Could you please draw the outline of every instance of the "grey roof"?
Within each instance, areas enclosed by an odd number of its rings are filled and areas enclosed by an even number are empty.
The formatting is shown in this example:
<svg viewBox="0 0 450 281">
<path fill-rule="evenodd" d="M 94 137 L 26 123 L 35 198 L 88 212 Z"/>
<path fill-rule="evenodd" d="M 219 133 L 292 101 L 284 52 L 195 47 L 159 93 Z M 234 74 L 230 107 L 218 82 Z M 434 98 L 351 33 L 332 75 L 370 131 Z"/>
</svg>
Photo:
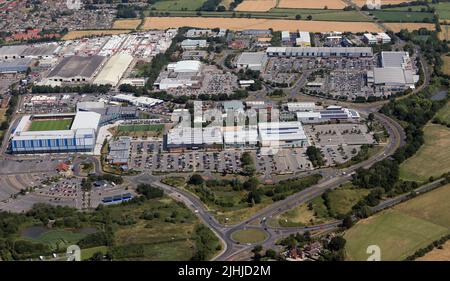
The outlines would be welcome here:
<svg viewBox="0 0 450 281">
<path fill-rule="evenodd" d="M 412 71 L 404 69 L 400 67 L 388 67 L 386 68 L 374 68 L 374 80 L 375 84 L 393 85 L 397 85 L 414 84 L 414 76 Z"/>
<path fill-rule="evenodd" d="M 11 56 L 18 56 L 22 54 L 23 52 L 27 47 L 28 46 L 22 45 L 14 45 L 12 46 L 4 46 L 0 48 L 0 57 Z"/>
<path fill-rule="evenodd" d="M 84 77 L 91 78 L 102 64 L 105 60 L 105 57 L 96 55 L 87 57 L 79 56 L 70 56 L 65 58 L 49 73 L 48 77 L 61 77 L 65 78 L 78 77 Z"/>
<path fill-rule="evenodd" d="M 237 61 L 237 64 L 248 65 L 262 64 L 266 55 L 264 52 L 243 52 L 239 57 Z"/>
<path fill-rule="evenodd" d="M 21 59 L 17 59 L 9 61 L 0 61 L 0 72 L 19 72 L 26 71 L 31 63 L 33 59 L 25 58 L 19 58 Z"/>
<path fill-rule="evenodd" d="M 223 103 L 223 107 L 225 110 L 230 109 L 243 109 L 244 107 L 244 105 L 242 101 L 237 100 L 233 100 L 231 101 L 224 101 Z"/>
<path fill-rule="evenodd" d="M 22 52 L 22 56 L 37 56 L 35 57 L 44 56 L 52 56 L 58 47 L 57 45 L 44 45 L 42 46 L 32 46 L 27 48 Z"/>
<path fill-rule="evenodd" d="M 407 52 L 382 52 L 381 55 L 381 62 L 383 67 L 401 67 L 406 63 L 405 58 L 410 56 Z"/>
</svg>

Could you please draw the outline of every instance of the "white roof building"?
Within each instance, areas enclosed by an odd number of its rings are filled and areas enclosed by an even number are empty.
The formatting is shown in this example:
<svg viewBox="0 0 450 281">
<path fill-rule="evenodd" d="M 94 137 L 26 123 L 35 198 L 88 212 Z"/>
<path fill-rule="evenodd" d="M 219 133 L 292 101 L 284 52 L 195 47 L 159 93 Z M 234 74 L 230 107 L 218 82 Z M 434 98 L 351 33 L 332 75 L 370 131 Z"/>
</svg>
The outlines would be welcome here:
<svg viewBox="0 0 450 281">
<path fill-rule="evenodd" d="M 261 71 L 264 67 L 265 66 L 267 61 L 267 57 L 265 53 L 263 52 L 243 52 L 239 57 L 236 63 L 237 67 L 240 68 L 246 68 L 257 71 Z"/>
<path fill-rule="evenodd" d="M 118 53 L 120 54 L 113 55 L 108 61 L 94 80 L 94 84 L 101 85 L 106 85 L 108 84 L 114 87 L 118 84 L 121 78 L 133 60 L 133 56 L 129 54 L 123 53 Z"/>
<path fill-rule="evenodd" d="M 311 42 L 310 33 L 308 32 L 301 31 L 299 32 L 299 36 L 300 37 L 296 38 L 296 46 L 301 47 L 309 47 L 311 46 Z"/>
<path fill-rule="evenodd" d="M 119 94 L 112 97 L 111 100 L 116 101 L 122 102 L 126 102 L 135 106 L 142 107 L 151 107 L 164 102 L 163 101 L 163 100 L 147 97 L 136 97 L 132 95 L 124 94 Z"/>
<path fill-rule="evenodd" d="M 194 60 L 187 60 L 183 61 L 179 61 L 175 63 L 172 63 L 168 64 L 167 68 L 169 71 L 173 71 L 177 73 L 186 73 L 194 72 L 192 73 L 198 72 L 200 71 L 201 65 L 202 65 L 200 61 Z"/>
<path fill-rule="evenodd" d="M 292 121 L 290 122 L 282 122 L 260 123 L 258 125 L 259 139 L 262 146 L 269 147 L 275 147 L 279 146 L 283 147 L 300 146 L 304 146 L 308 144 L 308 139 L 306 135 L 300 122 L 296 121 Z"/>
<path fill-rule="evenodd" d="M 287 104 L 288 111 L 294 112 L 299 111 L 312 111 L 316 109 L 316 106 L 314 102 L 291 102 Z"/>
</svg>

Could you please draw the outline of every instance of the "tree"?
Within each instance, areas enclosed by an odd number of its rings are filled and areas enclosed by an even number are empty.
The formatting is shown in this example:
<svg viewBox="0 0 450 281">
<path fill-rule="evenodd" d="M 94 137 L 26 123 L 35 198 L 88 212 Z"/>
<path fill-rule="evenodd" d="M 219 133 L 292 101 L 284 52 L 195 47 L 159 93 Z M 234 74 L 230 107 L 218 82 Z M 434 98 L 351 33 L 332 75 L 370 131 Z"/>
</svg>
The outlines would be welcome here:
<svg viewBox="0 0 450 281">
<path fill-rule="evenodd" d="M 349 216 L 346 216 L 343 220 L 342 226 L 346 228 L 347 229 L 349 229 L 352 225 L 353 227 L 353 221 L 352 217 L 348 215 Z"/>
<path fill-rule="evenodd" d="M 299 14 L 298 13 L 295 17 L 296 20 L 301 20 L 302 16 Z"/>
<path fill-rule="evenodd" d="M 155 187 L 150 186 L 152 185 L 146 184 L 139 184 L 136 190 L 138 193 L 143 195 L 148 199 L 158 198 L 162 197 L 164 193 L 162 189 Z"/>
<path fill-rule="evenodd" d="M 266 257 L 273 258 L 273 260 L 276 256 L 276 251 L 272 249 L 267 249 L 265 255 Z"/>
<path fill-rule="evenodd" d="M 343 250 L 346 244 L 346 239 L 341 236 L 335 236 L 337 237 L 333 237 L 329 243 L 328 242 L 327 248 L 332 251 L 338 251 Z"/>
<path fill-rule="evenodd" d="M 204 182 L 204 180 L 202 176 L 198 174 L 193 174 L 190 178 L 188 182 L 189 184 L 196 185 L 202 185 Z"/>
</svg>

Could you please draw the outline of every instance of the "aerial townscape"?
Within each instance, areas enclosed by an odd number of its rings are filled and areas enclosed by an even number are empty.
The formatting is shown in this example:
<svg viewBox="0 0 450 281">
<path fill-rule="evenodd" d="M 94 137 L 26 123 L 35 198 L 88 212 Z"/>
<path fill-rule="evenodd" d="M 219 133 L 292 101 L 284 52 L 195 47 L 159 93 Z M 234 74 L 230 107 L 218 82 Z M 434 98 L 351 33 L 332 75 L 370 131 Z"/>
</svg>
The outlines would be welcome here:
<svg viewBox="0 0 450 281">
<path fill-rule="evenodd" d="M 450 0 L 126 0 L 0 0 L 0 261 L 232 261 L 281 261 L 301 265 L 303 261 L 450 261 L 450 77 Z"/>
</svg>

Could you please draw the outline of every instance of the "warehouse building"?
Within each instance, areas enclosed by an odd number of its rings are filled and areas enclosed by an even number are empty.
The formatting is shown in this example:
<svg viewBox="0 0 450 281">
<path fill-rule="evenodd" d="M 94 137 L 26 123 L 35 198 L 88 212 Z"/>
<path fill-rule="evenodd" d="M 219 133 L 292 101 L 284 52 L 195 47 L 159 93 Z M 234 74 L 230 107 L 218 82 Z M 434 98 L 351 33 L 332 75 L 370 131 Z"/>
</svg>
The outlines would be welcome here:
<svg viewBox="0 0 450 281">
<path fill-rule="evenodd" d="M 411 68 L 412 64 L 410 57 L 408 52 L 389 52 L 385 51 L 387 52 L 381 52 L 381 66 L 384 68 L 389 68 L 393 67 L 398 68 Z"/>
<path fill-rule="evenodd" d="M 372 48 L 368 47 L 270 47 L 266 49 L 266 54 L 270 57 L 372 57 L 373 53 Z"/>
<path fill-rule="evenodd" d="M 191 50 L 199 48 L 206 48 L 208 45 L 206 40 L 198 40 L 186 39 L 182 41 L 181 44 L 182 49 L 187 50 Z"/>
<path fill-rule="evenodd" d="M 13 73 L 26 72 L 28 69 L 32 64 L 32 59 L 28 58 L 18 58 L 20 59 L 1 61 L 0 59 L 0 73 Z"/>
<path fill-rule="evenodd" d="M 100 119 L 100 114 L 92 112 L 78 112 L 74 114 L 55 114 L 29 115 L 22 117 L 11 138 L 11 149 L 12 153 L 45 153 L 68 152 L 92 152 L 95 146 L 96 134 Z M 55 128 L 61 120 L 66 120 L 71 121 L 69 130 L 64 127 Z M 33 125 L 34 122 L 46 122 L 47 127 L 42 127 L 44 130 L 38 130 Z M 45 128 L 53 128 L 51 131 Z"/>
<path fill-rule="evenodd" d="M 132 95 L 124 94 L 119 94 L 112 97 L 111 98 L 112 101 L 125 102 L 132 105 L 139 107 L 145 108 L 149 108 L 159 104 L 163 103 L 163 100 L 147 97 L 136 97 Z"/>
<path fill-rule="evenodd" d="M 108 162 L 112 165 L 128 165 L 128 162 L 130 157 L 131 143 L 131 138 L 129 137 L 123 136 L 118 139 L 119 140 L 111 141 L 109 144 L 109 152 L 107 158 Z"/>
<path fill-rule="evenodd" d="M 160 74 L 154 83 L 154 86 L 159 88 L 161 90 L 165 90 L 177 88 L 199 88 L 203 79 L 201 75 L 202 63 L 196 60 L 186 60 L 184 61 L 179 61 L 175 63 L 170 63 L 167 67 L 167 71 L 159 73 Z"/>
<path fill-rule="evenodd" d="M 12 46 L 4 46 L 0 48 L 0 59 L 6 59 L 4 60 L 13 59 L 24 58 L 22 55 L 22 54 L 27 48 L 27 46 L 23 45 L 14 45 Z"/>
<path fill-rule="evenodd" d="M 314 102 L 290 102 L 286 104 L 288 111 L 293 112 L 299 112 L 314 111 L 316 108 L 316 106 Z"/>
<path fill-rule="evenodd" d="M 95 79 L 93 84 L 102 85 L 110 85 L 114 87 L 117 86 L 120 80 L 127 69 L 133 60 L 133 56 L 129 54 L 125 53 L 120 53 L 112 56 L 105 65 Z"/>
<path fill-rule="evenodd" d="M 280 122 L 262 123 L 258 123 L 259 141 L 262 147 L 303 147 L 308 145 L 308 139 L 304 131 L 301 123 L 297 121 L 293 121 L 289 122 Z"/>
<path fill-rule="evenodd" d="M 49 81 L 72 83 L 87 83 L 92 81 L 94 77 L 102 67 L 106 59 L 106 58 L 102 56 L 95 55 L 93 56 L 84 57 L 82 56 L 72 56 L 66 57 L 51 71 L 47 77 Z"/>
<path fill-rule="evenodd" d="M 264 68 L 267 62 L 267 55 L 263 52 L 243 52 L 239 57 L 236 63 L 237 68 L 240 69 L 248 69 L 256 71 L 262 71 Z"/>
<path fill-rule="evenodd" d="M 253 148 L 257 146 L 258 142 L 258 135 L 257 126 L 241 127 L 243 126 L 231 126 L 223 128 L 224 146 L 227 148 Z"/>
<path fill-rule="evenodd" d="M 223 148 L 223 137 L 222 132 L 220 127 L 204 127 L 206 128 L 197 127 L 191 128 L 193 127 L 177 126 L 179 127 L 172 128 L 167 134 L 165 139 L 166 149 L 171 152 L 176 152 L 183 151 L 189 149 L 208 149 L 215 150 Z"/>
<path fill-rule="evenodd" d="M 311 47 L 311 41 L 310 34 L 309 32 L 299 31 L 299 37 L 296 38 L 296 46 L 299 47 Z"/>
</svg>

